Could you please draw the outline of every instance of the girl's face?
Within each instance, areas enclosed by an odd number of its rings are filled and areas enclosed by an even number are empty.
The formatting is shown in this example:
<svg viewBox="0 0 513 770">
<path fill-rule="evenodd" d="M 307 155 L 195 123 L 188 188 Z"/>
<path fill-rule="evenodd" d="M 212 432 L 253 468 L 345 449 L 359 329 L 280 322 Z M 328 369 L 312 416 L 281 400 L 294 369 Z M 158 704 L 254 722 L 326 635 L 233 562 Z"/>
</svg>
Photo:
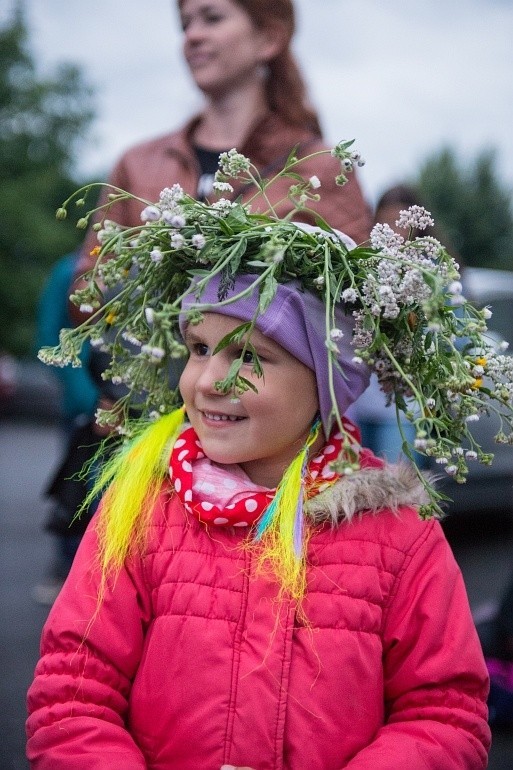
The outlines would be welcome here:
<svg viewBox="0 0 513 770">
<path fill-rule="evenodd" d="M 180 4 L 180 12 L 184 34 L 184 55 L 192 75 L 199 88 L 208 95 L 222 94 L 235 88 L 239 88 L 259 77 L 260 66 L 278 53 L 279 43 L 270 31 L 256 29 L 248 13 L 237 3 L 230 0 L 184 0 Z"/>
<path fill-rule="evenodd" d="M 190 355 L 180 380 L 180 389 L 189 419 L 200 439 L 204 451 L 211 460 L 223 464 L 239 464 L 253 482 L 271 488 L 276 487 L 286 468 L 304 444 L 318 409 L 318 399 L 314 372 L 294 357 L 277 343 L 255 330 L 250 337 L 261 362 L 265 376 L 259 378 L 251 372 L 252 358 L 248 352 L 240 374 L 255 384 L 258 394 L 250 390 L 241 395 L 238 403 L 233 403 L 231 394 L 223 395 L 216 391 L 214 383 L 227 375 L 230 365 L 240 354 L 243 344 L 230 345 L 213 355 L 213 351 L 222 338 L 238 326 L 242 321 L 215 313 L 205 313 L 202 323 L 187 328 L 185 339 Z M 313 450 L 322 447 L 323 440 L 320 436 Z"/>
</svg>

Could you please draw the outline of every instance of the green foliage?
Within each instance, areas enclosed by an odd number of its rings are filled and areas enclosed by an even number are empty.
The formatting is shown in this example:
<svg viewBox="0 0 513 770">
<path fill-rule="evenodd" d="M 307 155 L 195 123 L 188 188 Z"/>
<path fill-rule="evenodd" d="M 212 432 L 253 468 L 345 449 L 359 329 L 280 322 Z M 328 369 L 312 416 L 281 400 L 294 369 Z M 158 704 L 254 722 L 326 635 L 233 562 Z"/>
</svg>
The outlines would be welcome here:
<svg viewBox="0 0 513 770">
<path fill-rule="evenodd" d="M 37 300 L 51 264 L 63 254 L 76 248 L 83 236 L 74 226 L 73 222 L 57 223 L 54 212 L 60 204 L 78 185 L 73 170 L 78 151 L 93 118 L 91 89 L 83 82 L 79 69 L 62 63 L 51 77 L 40 77 L 29 49 L 27 28 L 20 5 L 15 11 L 12 18 L 0 31 L 0 210 L 2 214 L 2 226 L 0 230 L 0 347 L 18 355 L 32 353 Z"/>
<path fill-rule="evenodd" d="M 461 162 L 452 148 L 444 148 L 426 160 L 419 172 L 416 185 L 422 200 L 430 211 L 463 265 L 513 270 L 513 216 L 511 191 L 505 188 L 499 177 L 496 166 L 496 156 L 493 150 L 484 150 L 470 163 Z"/>
</svg>

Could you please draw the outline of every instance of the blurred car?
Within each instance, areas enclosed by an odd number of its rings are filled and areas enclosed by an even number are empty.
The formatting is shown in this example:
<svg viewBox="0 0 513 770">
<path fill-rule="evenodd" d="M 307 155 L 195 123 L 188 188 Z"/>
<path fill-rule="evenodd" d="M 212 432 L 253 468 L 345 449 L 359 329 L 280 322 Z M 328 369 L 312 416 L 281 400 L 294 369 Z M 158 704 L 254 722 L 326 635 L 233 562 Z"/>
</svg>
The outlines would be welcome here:
<svg viewBox="0 0 513 770">
<path fill-rule="evenodd" d="M 479 421 L 472 426 L 472 432 L 483 450 L 495 454 L 492 466 L 488 467 L 478 463 L 469 464 L 469 474 L 465 484 L 459 484 L 444 474 L 440 477 L 440 467 L 433 462 L 429 468 L 439 476 L 437 487 L 451 498 L 453 502 L 448 505 L 448 514 L 465 513 L 513 514 L 513 446 L 495 443 L 494 438 L 500 428 L 499 418 L 492 416 L 482 416 Z M 509 341 L 510 345 L 505 354 L 513 356 L 513 272 L 483 268 L 466 268 L 463 274 L 464 296 L 480 307 L 490 306 L 493 314 L 487 324 L 492 338 Z"/>
<path fill-rule="evenodd" d="M 60 399 L 58 382 L 50 367 L 45 366 L 37 360 L 27 359 L 17 359 L 7 355 L 8 361 L 0 355 L 0 417 L 22 419 L 38 421 L 57 421 L 60 417 Z"/>
</svg>

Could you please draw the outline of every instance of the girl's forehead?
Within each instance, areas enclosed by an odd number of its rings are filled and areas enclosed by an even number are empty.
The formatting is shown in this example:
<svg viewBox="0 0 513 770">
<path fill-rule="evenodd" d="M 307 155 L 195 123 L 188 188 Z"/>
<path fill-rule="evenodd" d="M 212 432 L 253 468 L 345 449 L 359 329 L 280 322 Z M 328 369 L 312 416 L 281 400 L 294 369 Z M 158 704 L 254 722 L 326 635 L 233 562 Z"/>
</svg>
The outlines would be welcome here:
<svg viewBox="0 0 513 770">
<path fill-rule="evenodd" d="M 198 334 L 196 335 L 209 334 L 220 339 L 241 325 L 247 323 L 247 321 L 236 317 L 214 312 L 204 312 L 202 321 L 197 325 L 189 326 L 186 332 L 186 337 L 191 334 Z M 254 328 L 251 333 L 251 343 L 254 345 L 261 345 L 278 350 L 284 350 L 284 348 L 276 341 L 262 333 L 258 328 Z"/>
</svg>

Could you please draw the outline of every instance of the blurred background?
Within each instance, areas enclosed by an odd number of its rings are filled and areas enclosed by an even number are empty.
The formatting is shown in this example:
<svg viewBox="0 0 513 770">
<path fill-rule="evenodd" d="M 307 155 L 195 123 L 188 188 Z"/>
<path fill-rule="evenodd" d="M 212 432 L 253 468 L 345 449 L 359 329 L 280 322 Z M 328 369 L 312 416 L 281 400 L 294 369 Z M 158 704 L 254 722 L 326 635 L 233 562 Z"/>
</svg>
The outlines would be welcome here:
<svg viewBox="0 0 513 770">
<path fill-rule="evenodd" d="M 105 179 L 118 156 L 132 143 L 177 128 L 201 103 L 180 55 L 180 34 L 174 0 L 88 0 L 0 0 L 0 588 L 2 676 L 0 680 L 0 770 L 25 769 L 23 726 L 25 693 L 35 664 L 40 630 L 48 609 L 33 593 L 51 561 L 52 538 L 44 529 L 48 504 L 43 491 L 60 460 L 62 412 L 61 381 L 36 360 L 36 319 L 41 293 L 54 262 L 79 246 L 83 235 L 70 220 L 57 223 L 54 210 L 83 182 Z M 380 2 L 373 0 L 296 0 L 298 27 L 295 47 L 329 143 L 352 137 L 367 161 L 358 178 L 371 207 L 385 189 L 400 183 L 414 187 L 464 268 L 465 289 L 478 304 L 493 306 L 492 332 L 513 339 L 513 72 L 511 65 L 512 0 L 420 0 Z M 493 612 L 513 570 L 513 450 L 498 446 L 496 463 L 491 469 L 477 468 L 463 488 L 452 483 L 446 490 L 453 499 L 444 527 L 464 574 L 476 620 Z M 513 732 L 495 730 L 490 769 L 513 768 Z M 478 428 L 483 443 L 491 446 L 497 426 L 484 419 Z"/>
</svg>

